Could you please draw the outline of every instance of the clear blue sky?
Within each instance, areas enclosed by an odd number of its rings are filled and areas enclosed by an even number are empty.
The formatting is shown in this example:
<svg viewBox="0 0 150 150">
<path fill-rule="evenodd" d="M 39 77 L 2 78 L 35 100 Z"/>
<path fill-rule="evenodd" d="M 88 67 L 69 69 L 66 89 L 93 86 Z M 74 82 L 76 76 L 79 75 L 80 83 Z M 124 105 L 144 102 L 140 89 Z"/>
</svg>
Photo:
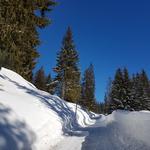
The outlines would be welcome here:
<svg viewBox="0 0 150 150">
<path fill-rule="evenodd" d="M 50 72 L 54 75 L 52 69 L 55 65 L 56 61 L 56 53 L 60 50 L 61 44 L 62 39 L 66 31 L 67 26 L 70 25 L 72 28 L 74 36 L 74 41 L 80 56 L 80 61 L 81 71 L 83 72 L 88 65 L 92 62 L 95 66 L 96 88 L 96 96 L 97 100 L 103 100 L 104 95 L 108 78 L 109 77 L 113 77 L 115 70 L 119 67 L 128 67 L 130 72 L 133 73 L 139 71 L 144 68 L 149 75 L 150 71 L 150 1 L 140 0 L 93 0 L 95 1 L 87 0 L 57 0 L 58 4 L 50 15 L 53 21 L 51 25 L 45 29 L 40 31 L 40 35 L 42 42 L 40 47 L 38 48 L 41 56 L 38 60 L 37 68 L 43 65 L 47 73 Z"/>
</svg>

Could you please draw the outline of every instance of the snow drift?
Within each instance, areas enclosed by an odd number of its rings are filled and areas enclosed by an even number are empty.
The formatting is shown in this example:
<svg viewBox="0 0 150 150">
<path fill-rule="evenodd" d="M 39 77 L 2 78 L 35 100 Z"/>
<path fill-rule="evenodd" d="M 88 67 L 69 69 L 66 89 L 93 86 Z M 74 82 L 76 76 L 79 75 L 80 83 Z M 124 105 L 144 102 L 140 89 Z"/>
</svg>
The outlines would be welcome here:
<svg viewBox="0 0 150 150">
<path fill-rule="evenodd" d="M 116 133 L 119 133 L 118 138 L 123 141 L 121 146 L 125 146 L 127 149 L 128 145 L 135 145 L 131 148 L 134 149 L 140 149 L 139 147 L 137 148 L 135 147 L 140 146 L 142 147 L 140 148 L 144 150 L 146 149 L 150 149 L 150 141 L 149 143 L 150 135 L 150 112 L 148 111 L 135 112 L 121 111 L 115 111 L 109 116 L 108 117 L 109 127 L 110 125 L 114 128 L 115 126 L 116 132 Z M 117 131 L 118 129 L 118 132 Z"/>
<path fill-rule="evenodd" d="M 89 134 L 84 140 L 82 144 L 82 150 L 93 150 L 91 149 L 98 150 L 146 150 L 150 150 L 150 141 L 149 143 L 150 135 L 150 112 L 148 111 L 134 112 L 122 111 L 119 110 L 115 111 L 111 114 L 107 116 L 102 116 L 102 118 L 98 120 L 95 124 L 91 126 L 84 130 L 87 130 Z"/>
<path fill-rule="evenodd" d="M 78 107 L 77 122 L 75 118 L 75 104 L 68 103 L 56 96 L 53 96 L 43 91 L 39 90 L 33 85 L 24 79 L 16 73 L 8 69 L 2 68 L 0 72 L 0 149 L 10 149 L 10 147 L 15 150 L 20 149 L 35 149 L 44 150 L 48 149 L 57 143 L 62 139 L 64 134 L 72 134 L 76 127 L 79 126 L 84 127 L 95 122 L 94 120 L 89 117 L 92 115 Z"/>
</svg>

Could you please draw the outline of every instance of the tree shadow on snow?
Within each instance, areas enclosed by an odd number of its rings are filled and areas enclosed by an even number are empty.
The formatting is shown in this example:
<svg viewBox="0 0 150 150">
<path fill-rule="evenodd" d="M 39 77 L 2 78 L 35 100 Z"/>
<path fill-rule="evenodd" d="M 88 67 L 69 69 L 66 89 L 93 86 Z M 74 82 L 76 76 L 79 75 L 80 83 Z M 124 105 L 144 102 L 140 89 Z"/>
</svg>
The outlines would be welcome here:
<svg viewBox="0 0 150 150">
<path fill-rule="evenodd" d="M 3 106 L 5 105 L 0 104 L 0 149 L 3 150 L 30 150 L 32 149 L 35 138 L 34 133 L 30 130 L 29 130 L 24 122 L 17 120 L 13 120 L 15 119 L 11 118 L 13 113 L 11 109 L 7 107 Z M 11 119 L 8 119 L 9 118 Z"/>
<path fill-rule="evenodd" d="M 68 106 L 65 101 L 61 100 L 59 97 L 55 96 L 53 96 L 45 92 L 39 90 L 35 88 L 36 89 L 32 88 L 31 89 L 25 86 L 23 86 L 7 77 L 8 80 L 13 83 L 20 89 L 26 90 L 25 91 L 25 92 L 38 98 L 36 99 L 39 100 L 49 108 L 53 110 L 53 111 L 57 113 L 57 115 L 61 118 L 63 123 L 63 126 L 62 131 L 63 129 L 63 134 L 67 136 L 68 135 L 73 135 L 74 131 L 76 131 L 78 127 L 78 125 L 75 118 L 75 114 Z"/>
</svg>

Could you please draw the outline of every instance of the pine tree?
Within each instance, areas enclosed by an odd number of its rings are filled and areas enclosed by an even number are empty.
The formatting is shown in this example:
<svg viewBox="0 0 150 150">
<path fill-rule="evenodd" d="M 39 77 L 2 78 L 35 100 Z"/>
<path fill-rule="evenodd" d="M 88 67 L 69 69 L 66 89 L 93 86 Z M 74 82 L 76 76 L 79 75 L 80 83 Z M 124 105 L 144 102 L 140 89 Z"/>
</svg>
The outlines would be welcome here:
<svg viewBox="0 0 150 150">
<path fill-rule="evenodd" d="M 40 43 L 37 28 L 42 28 L 46 26 L 50 23 L 49 19 L 46 17 L 45 13 L 49 11 L 51 11 L 52 6 L 56 5 L 54 4 L 56 3 L 51 0 L 27 0 L 23 1 L 17 0 L 1 0 L 0 3 L 0 34 L 1 32 L 0 41 L 0 53 L 3 54 L 3 59 L 0 60 L 1 65 L 2 65 L 19 73 L 25 78 L 31 81 L 32 79 L 32 70 L 34 69 L 36 62 L 36 58 L 39 56 L 37 50 L 36 52 L 36 48 L 39 44 Z"/>
<path fill-rule="evenodd" d="M 35 85 L 38 89 L 46 91 L 46 87 L 47 89 L 46 84 L 46 77 L 44 72 L 44 68 L 42 67 L 35 73 L 34 82 Z"/>
<path fill-rule="evenodd" d="M 62 45 L 61 51 L 57 54 L 57 64 L 54 70 L 57 74 L 55 80 L 58 81 L 57 88 L 57 94 L 62 98 L 66 100 L 71 102 L 75 102 L 80 99 L 81 92 L 80 79 L 80 71 L 78 65 L 79 57 L 74 44 L 72 32 L 70 27 L 68 27 L 66 34 L 63 40 Z"/>
<path fill-rule="evenodd" d="M 82 101 L 82 104 L 88 108 L 90 110 L 94 110 L 95 104 L 96 104 L 95 95 L 95 79 L 94 72 L 94 68 L 92 64 L 90 64 L 90 66 L 85 70 L 83 79 L 82 84 L 82 99 L 81 97 Z"/>
</svg>

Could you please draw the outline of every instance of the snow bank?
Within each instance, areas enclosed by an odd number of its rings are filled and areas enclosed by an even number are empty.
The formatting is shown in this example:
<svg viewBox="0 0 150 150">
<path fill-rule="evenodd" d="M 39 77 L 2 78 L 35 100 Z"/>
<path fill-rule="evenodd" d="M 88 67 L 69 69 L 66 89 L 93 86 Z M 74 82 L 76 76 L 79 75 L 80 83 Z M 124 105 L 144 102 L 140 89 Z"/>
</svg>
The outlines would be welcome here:
<svg viewBox="0 0 150 150">
<path fill-rule="evenodd" d="M 122 130 L 122 134 L 126 134 L 128 137 L 133 138 L 144 143 L 150 147 L 150 141 L 149 143 L 150 135 L 150 112 L 148 111 L 134 112 L 116 111 L 111 114 L 113 115 L 108 116 L 108 120 L 109 124 L 114 122 L 117 123 L 117 127 L 118 127 L 121 132 Z"/>
<path fill-rule="evenodd" d="M 85 137 L 84 141 L 82 144 L 82 150 L 93 150 L 91 149 L 98 150 L 100 149 L 105 150 L 148 150 L 150 149 L 150 145 L 149 141 L 150 137 L 150 112 L 146 111 L 138 112 L 134 112 L 120 111 L 118 110 L 107 116 L 101 115 L 101 118 L 97 120 L 95 124 L 91 126 L 86 129 L 87 130 L 89 134 Z"/>
<path fill-rule="evenodd" d="M 16 73 L 8 69 L 2 68 L 0 72 L 0 149 L 16 149 L 37 149 L 41 150 L 42 149 L 46 150 L 57 143 L 62 139 L 64 134 L 69 134 L 73 132 L 75 128 L 80 126 L 83 127 L 95 123 L 95 119 L 92 119 L 91 114 L 78 107 L 77 120 L 75 118 L 75 104 L 68 103 L 56 96 L 53 96 L 43 91 L 37 89 L 35 86 L 28 82 Z"/>
</svg>

